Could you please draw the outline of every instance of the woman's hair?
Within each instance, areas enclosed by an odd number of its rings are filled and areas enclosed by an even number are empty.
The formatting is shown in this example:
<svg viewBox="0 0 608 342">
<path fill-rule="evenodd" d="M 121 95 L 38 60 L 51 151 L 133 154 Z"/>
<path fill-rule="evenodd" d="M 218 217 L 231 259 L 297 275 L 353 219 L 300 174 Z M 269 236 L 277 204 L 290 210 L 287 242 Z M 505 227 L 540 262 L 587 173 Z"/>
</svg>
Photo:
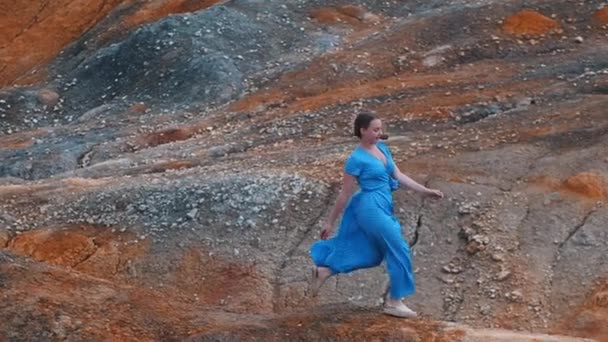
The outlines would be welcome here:
<svg viewBox="0 0 608 342">
<path fill-rule="evenodd" d="M 355 119 L 354 124 L 354 135 L 358 137 L 359 138 L 361 138 L 361 133 L 360 131 L 362 128 L 367 129 L 372 121 L 378 118 L 376 116 L 374 113 L 370 112 L 360 112 Z"/>
</svg>

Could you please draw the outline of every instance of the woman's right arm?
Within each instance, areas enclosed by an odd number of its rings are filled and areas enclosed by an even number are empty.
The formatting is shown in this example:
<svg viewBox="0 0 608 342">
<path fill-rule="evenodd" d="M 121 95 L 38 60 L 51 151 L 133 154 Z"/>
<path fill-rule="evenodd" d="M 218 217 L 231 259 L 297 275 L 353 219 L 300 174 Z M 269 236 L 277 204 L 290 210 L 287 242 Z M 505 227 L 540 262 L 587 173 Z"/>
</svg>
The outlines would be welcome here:
<svg viewBox="0 0 608 342">
<path fill-rule="evenodd" d="M 321 238 L 325 240 L 329 238 L 333 233 L 335 225 L 335 222 L 342 213 L 347 202 L 348 202 L 354 191 L 356 186 L 356 178 L 344 172 L 342 188 L 340 193 L 332 210 L 329 216 L 326 220 L 323 226 L 321 233 Z"/>
</svg>

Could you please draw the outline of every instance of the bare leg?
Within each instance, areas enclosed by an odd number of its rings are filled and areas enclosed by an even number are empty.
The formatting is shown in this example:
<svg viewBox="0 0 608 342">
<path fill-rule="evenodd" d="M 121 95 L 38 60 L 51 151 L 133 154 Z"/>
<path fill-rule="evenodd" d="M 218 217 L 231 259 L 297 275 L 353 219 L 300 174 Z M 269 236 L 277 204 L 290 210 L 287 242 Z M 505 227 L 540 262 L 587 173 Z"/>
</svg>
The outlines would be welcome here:
<svg viewBox="0 0 608 342">
<path fill-rule="evenodd" d="M 320 266 L 314 266 L 312 272 L 311 280 L 310 285 L 310 292 L 313 297 L 317 295 L 320 289 L 326 280 L 334 274 L 329 268 Z"/>
</svg>

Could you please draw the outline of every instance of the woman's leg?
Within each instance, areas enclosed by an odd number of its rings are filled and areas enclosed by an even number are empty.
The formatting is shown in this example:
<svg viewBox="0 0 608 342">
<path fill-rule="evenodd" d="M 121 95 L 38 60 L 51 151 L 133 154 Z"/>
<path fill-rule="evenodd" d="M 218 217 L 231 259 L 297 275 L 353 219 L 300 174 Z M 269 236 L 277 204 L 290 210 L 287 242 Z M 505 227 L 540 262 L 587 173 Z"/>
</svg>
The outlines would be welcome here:
<svg viewBox="0 0 608 342">
<path fill-rule="evenodd" d="M 385 216 L 382 218 L 376 218 L 377 225 L 371 228 L 370 234 L 384 252 L 384 257 L 390 281 L 389 293 L 385 297 L 383 313 L 393 316 L 404 318 L 413 318 L 418 315 L 400 300 L 415 291 L 414 277 L 411 264 L 409 248 L 402 237 L 401 228 L 397 220 L 390 216 Z"/>
<path fill-rule="evenodd" d="M 390 281 L 389 299 L 398 300 L 414 292 L 415 290 L 414 274 L 413 273 L 409 247 L 402 237 L 401 228 L 398 221 L 391 216 L 385 215 L 382 217 L 377 217 L 366 227 L 365 231 L 375 242 L 383 253 Z"/>
<path fill-rule="evenodd" d="M 311 293 L 314 297 L 322 285 L 331 275 L 339 273 L 348 273 L 358 269 L 368 268 L 378 266 L 384 258 L 384 254 L 373 241 L 360 227 L 351 208 L 346 210 L 342 218 L 338 232 L 336 236 L 328 240 L 323 240 L 315 242 L 310 249 L 311 256 L 316 267 L 313 269 L 311 279 Z"/>
<path fill-rule="evenodd" d="M 342 218 L 338 232 L 336 236 L 328 240 L 321 240 L 316 242 L 311 246 L 310 253 L 315 265 L 329 268 L 333 274 L 340 273 L 348 273 L 358 269 L 374 267 L 380 265 L 384 257 L 384 253 L 359 225 L 352 210 L 346 210 Z"/>
</svg>

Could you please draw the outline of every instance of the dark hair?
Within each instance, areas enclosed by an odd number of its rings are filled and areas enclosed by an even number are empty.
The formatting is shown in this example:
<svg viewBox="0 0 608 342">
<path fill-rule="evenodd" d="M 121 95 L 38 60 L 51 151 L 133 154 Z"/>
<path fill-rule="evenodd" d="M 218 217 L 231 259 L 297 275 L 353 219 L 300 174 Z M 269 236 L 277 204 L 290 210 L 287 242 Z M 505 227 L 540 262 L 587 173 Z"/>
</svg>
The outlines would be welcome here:
<svg viewBox="0 0 608 342">
<path fill-rule="evenodd" d="M 374 113 L 370 112 L 362 112 L 357 115 L 357 116 L 354 122 L 354 135 L 358 137 L 359 138 L 361 138 L 361 133 L 360 131 L 362 128 L 367 129 L 372 121 L 378 118 L 376 116 Z"/>
</svg>

